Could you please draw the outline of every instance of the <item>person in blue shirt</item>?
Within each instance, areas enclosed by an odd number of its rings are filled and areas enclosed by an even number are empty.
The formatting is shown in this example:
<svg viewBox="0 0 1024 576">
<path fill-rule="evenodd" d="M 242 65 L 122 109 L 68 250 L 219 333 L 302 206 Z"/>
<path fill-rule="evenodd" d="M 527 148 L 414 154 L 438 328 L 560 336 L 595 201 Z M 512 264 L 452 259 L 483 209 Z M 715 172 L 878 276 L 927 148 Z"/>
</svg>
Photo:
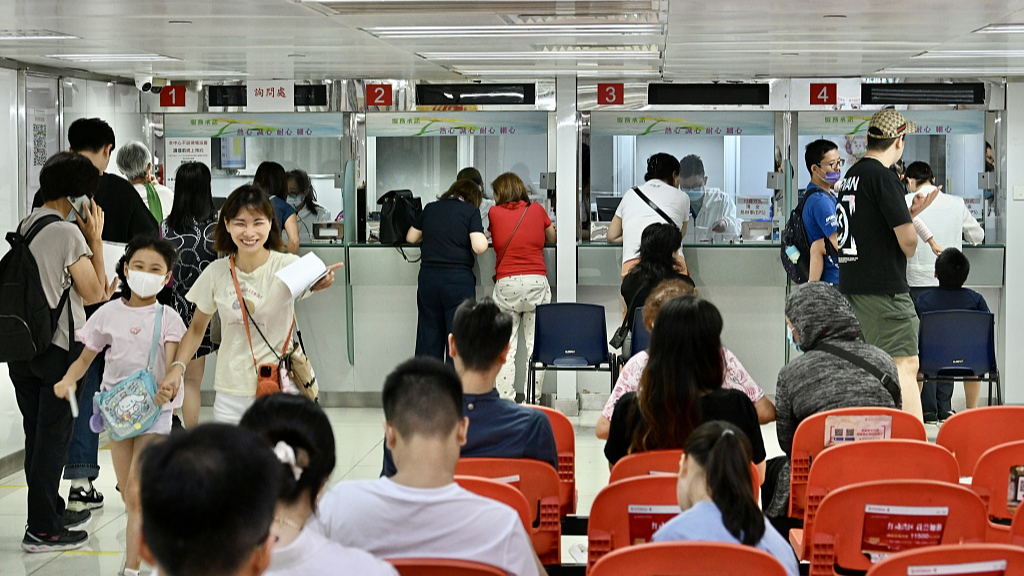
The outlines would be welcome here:
<svg viewBox="0 0 1024 576">
<path fill-rule="evenodd" d="M 252 184 L 260 188 L 270 196 L 278 223 L 281 230 L 287 253 L 297 254 L 300 244 L 300 236 L 298 226 L 298 219 L 296 209 L 287 202 L 288 194 L 288 178 L 287 173 L 281 165 L 275 162 L 264 161 L 257 167 Z"/>
<path fill-rule="evenodd" d="M 837 200 L 832 191 L 832 185 L 841 179 L 841 168 L 845 162 L 840 158 L 837 145 L 826 138 L 812 141 L 805 149 L 805 163 L 811 176 L 811 181 L 804 193 L 805 200 L 802 215 L 805 231 L 810 249 L 808 282 L 822 281 L 835 285 L 839 279 L 839 267 L 836 259 L 838 246 L 836 206 Z"/>
<path fill-rule="evenodd" d="M 765 551 L 774 556 L 791 576 L 799 575 L 798 561 L 792 548 L 766 519 L 754 498 L 750 468 L 751 456 L 751 444 L 742 431 L 731 423 L 720 421 L 709 421 L 696 428 L 687 439 L 678 475 L 677 492 L 678 503 L 683 512 L 661 527 L 653 536 L 653 542 L 692 541 L 704 541 L 749 545 Z"/>
<path fill-rule="evenodd" d="M 558 455 L 553 431 L 547 416 L 541 411 L 501 398 L 495 387 L 497 376 L 505 362 L 510 348 L 509 340 L 512 332 L 512 317 L 502 311 L 490 297 L 477 301 L 470 299 L 463 302 L 455 312 L 452 331 L 448 338 L 448 346 L 463 387 L 463 413 L 469 420 L 466 443 L 461 448 L 461 457 L 527 458 L 543 461 L 558 469 Z M 389 450 L 385 446 L 383 475 L 390 477 L 397 472 Z"/>
<path fill-rule="evenodd" d="M 990 312 L 984 297 L 976 291 L 963 287 L 970 272 L 970 263 L 964 254 L 956 248 L 947 248 L 937 257 L 935 265 L 935 276 L 939 282 L 939 287 L 924 292 L 914 304 L 918 315 L 929 312 L 953 310 L 971 310 Z M 922 401 L 925 423 L 932 424 L 946 421 L 954 412 L 951 407 L 951 401 L 954 385 L 952 381 L 946 382 L 925 381 L 922 388 Z M 967 409 L 975 408 L 980 394 L 980 381 L 964 381 Z"/>
</svg>

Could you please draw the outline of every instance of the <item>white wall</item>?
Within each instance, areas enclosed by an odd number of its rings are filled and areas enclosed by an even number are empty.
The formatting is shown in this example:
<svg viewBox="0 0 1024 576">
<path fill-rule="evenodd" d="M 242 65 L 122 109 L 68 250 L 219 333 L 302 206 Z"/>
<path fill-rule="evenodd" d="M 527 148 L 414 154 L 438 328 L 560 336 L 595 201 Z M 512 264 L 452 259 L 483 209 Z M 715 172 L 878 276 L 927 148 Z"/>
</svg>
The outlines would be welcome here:
<svg viewBox="0 0 1024 576">
<path fill-rule="evenodd" d="M 64 100 L 64 134 L 63 145 L 67 148 L 67 130 L 74 121 L 81 118 L 97 117 L 107 122 L 114 130 L 117 147 L 112 152 L 111 161 L 107 169 L 108 173 L 119 174 L 116 165 L 116 157 L 119 147 L 130 141 L 141 141 L 151 147 L 146 121 L 140 109 L 140 93 L 135 87 L 99 81 L 65 78 L 62 85 Z"/>
<path fill-rule="evenodd" d="M 17 71 L 4 69 L 0 69 L 0 174 L 5 175 L 0 180 L 0 231 L 6 232 L 15 229 L 20 216 L 19 203 L 18 124 L 18 112 Z M 13 387 L 9 382 L 8 373 L 5 367 L 0 367 L 0 458 L 24 448 L 24 436 L 21 426 L 21 418 L 17 405 Z M 0 241 L 0 255 L 6 253 L 9 245 L 4 241 Z"/>
<path fill-rule="evenodd" d="M 1024 291 L 1024 259 L 1013 256 L 1024 253 L 1024 201 L 1014 199 L 1014 188 L 1024 187 L 1024 164 L 1017 162 L 1006 162 L 1006 188 L 1008 196 L 1006 215 L 1006 234 L 1005 283 L 1002 306 L 1004 316 L 1000 324 L 1003 328 L 997 335 L 997 342 L 1001 340 L 1003 348 L 1008 352 L 1005 356 L 1005 365 L 1000 367 L 1001 376 L 1005 391 L 1004 398 L 1008 404 L 1024 404 L 1024 355 L 1015 352 L 1024 348 L 1024 330 L 1019 329 L 1024 323 L 1024 301 L 1020 296 Z M 1019 158 L 1024 156 L 1024 83 L 1009 83 L 1006 90 L 1006 111 L 1004 128 L 1006 136 L 1006 158 Z"/>
</svg>

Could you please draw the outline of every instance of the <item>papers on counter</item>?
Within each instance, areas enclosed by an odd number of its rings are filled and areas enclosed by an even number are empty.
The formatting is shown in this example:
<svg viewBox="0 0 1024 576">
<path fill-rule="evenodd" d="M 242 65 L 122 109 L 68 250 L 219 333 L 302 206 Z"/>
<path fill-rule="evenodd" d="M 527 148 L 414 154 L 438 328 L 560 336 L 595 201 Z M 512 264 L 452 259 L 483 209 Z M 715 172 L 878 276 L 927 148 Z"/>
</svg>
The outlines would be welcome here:
<svg viewBox="0 0 1024 576">
<path fill-rule="evenodd" d="M 305 255 L 295 262 L 278 271 L 275 275 L 282 280 L 289 289 L 290 294 L 289 303 L 300 297 L 328 273 L 327 267 L 318 256 L 311 252 Z"/>
</svg>

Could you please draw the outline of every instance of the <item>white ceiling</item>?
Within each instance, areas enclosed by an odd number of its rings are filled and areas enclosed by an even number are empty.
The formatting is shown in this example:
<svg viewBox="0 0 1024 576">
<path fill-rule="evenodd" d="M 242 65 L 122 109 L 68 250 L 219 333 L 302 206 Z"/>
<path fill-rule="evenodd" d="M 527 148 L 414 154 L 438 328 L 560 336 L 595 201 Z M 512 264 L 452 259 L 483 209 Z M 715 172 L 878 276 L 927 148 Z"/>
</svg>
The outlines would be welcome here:
<svg viewBox="0 0 1024 576">
<path fill-rule="evenodd" d="M 993 23 L 1024 23 L 1024 0 L 860 0 L 856 2 L 779 0 L 592 0 L 587 2 L 520 0 L 481 2 L 470 0 L 447 1 L 359 0 L 319 3 L 290 0 L 0 0 L 0 30 L 44 29 L 78 37 L 66 40 L 0 40 L 0 58 L 58 68 L 70 68 L 129 78 L 138 73 L 157 73 L 179 78 L 295 78 L 401 78 L 435 80 L 486 77 L 552 76 L 558 71 L 578 72 L 584 76 L 633 76 L 644 79 L 730 79 L 863 76 L 978 77 L 1024 76 L 1024 34 L 980 34 L 973 31 Z M 653 34 L 563 35 L 453 38 L 446 34 L 410 39 L 380 39 L 361 29 L 386 26 L 505 26 L 608 23 L 639 22 L 662 24 Z M 74 63 L 45 57 L 56 54 L 140 54 L 156 54 L 178 59 L 170 62 Z M 535 54 L 565 49 L 615 51 L 596 58 L 578 57 L 567 51 L 554 58 Z M 914 57 L 926 51 L 960 51 L 956 56 Z M 517 59 L 489 60 L 496 53 L 522 53 Z M 1015 54 L 975 54 L 979 51 L 1019 51 Z M 428 60 L 420 55 L 432 53 L 443 60 Z"/>
</svg>

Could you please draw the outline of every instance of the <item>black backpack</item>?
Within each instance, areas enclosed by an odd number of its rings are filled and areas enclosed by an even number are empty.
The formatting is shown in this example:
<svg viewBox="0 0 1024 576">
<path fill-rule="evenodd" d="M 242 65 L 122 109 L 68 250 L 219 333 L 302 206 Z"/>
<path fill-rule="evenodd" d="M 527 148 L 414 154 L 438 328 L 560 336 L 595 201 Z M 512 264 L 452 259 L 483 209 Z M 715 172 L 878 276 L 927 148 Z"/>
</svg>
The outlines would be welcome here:
<svg viewBox="0 0 1024 576">
<path fill-rule="evenodd" d="M 408 230 L 412 227 L 422 210 L 422 202 L 420 198 L 414 197 L 409 189 L 389 191 L 376 202 L 380 205 L 380 227 L 378 235 L 381 244 L 393 246 L 401 250 L 401 244 L 405 243 Z"/>
<path fill-rule="evenodd" d="M 69 297 L 70 287 L 63 292 L 56 311 L 50 309 L 42 284 L 37 263 L 29 248 L 29 244 L 45 226 L 62 220 L 57 216 L 44 216 L 34 223 L 23 236 L 19 230 L 7 233 L 6 238 L 12 249 L 0 260 L 0 362 L 29 361 L 48 348 L 55 332 L 60 313 L 67 304 L 70 313 Z"/>
<path fill-rule="evenodd" d="M 788 276 L 794 283 L 800 284 L 808 282 L 810 258 L 810 244 L 808 240 L 802 214 L 807 199 L 815 193 L 828 193 L 824 190 L 816 187 L 807 192 L 791 212 L 786 226 L 780 236 L 780 257 L 784 268 Z M 795 263 L 787 252 L 791 247 L 797 249 L 799 256 Z"/>
</svg>

